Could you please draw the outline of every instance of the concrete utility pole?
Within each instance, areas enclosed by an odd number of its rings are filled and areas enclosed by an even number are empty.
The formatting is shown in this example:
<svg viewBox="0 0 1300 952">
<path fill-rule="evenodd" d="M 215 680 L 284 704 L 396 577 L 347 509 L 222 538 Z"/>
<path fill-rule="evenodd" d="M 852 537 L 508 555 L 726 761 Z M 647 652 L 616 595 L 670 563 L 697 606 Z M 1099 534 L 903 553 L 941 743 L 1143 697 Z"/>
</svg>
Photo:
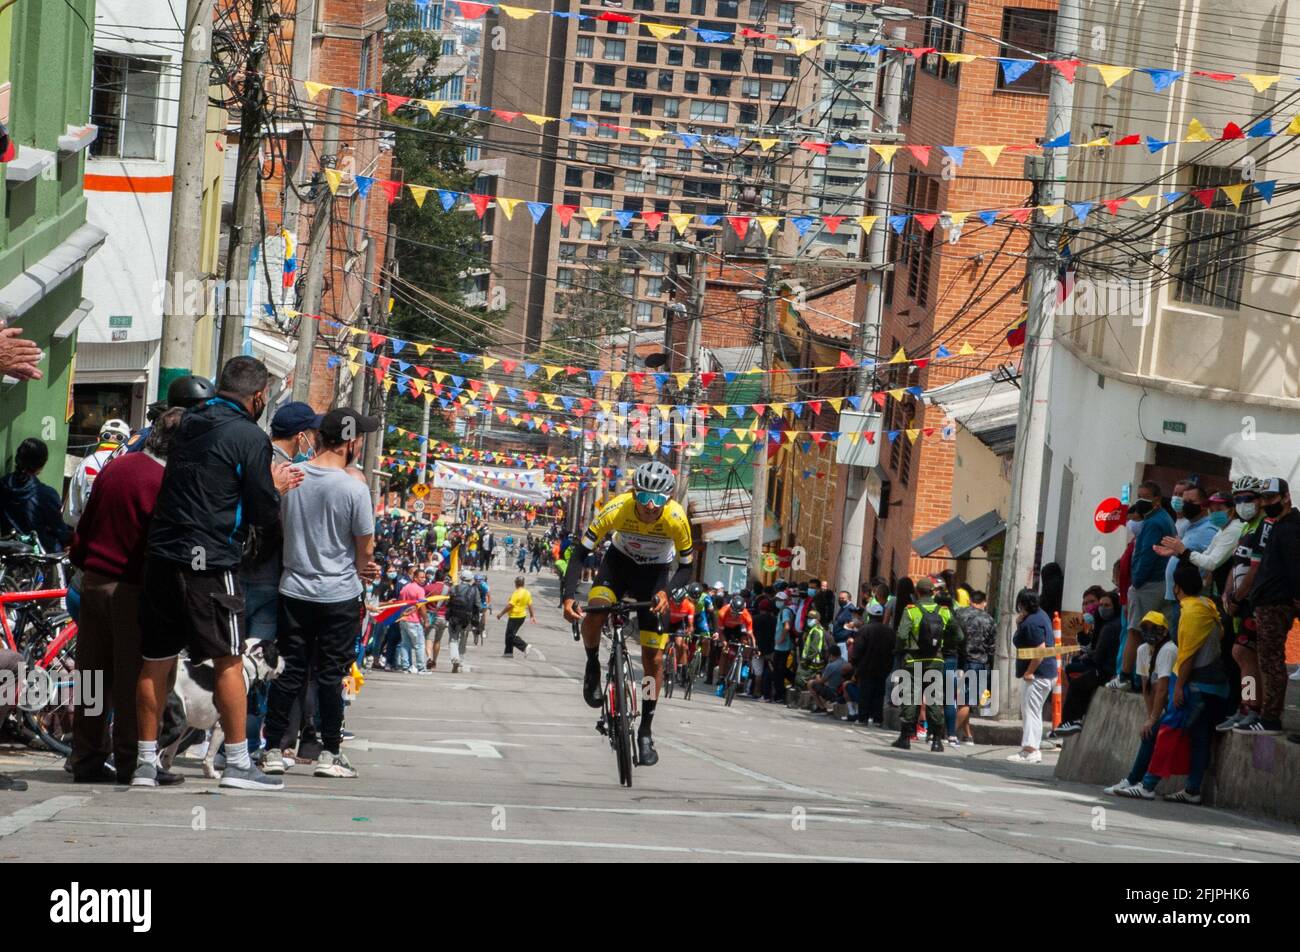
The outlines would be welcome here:
<svg viewBox="0 0 1300 952">
<path fill-rule="evenodd" d="M 364 454 L 364 472 L 369 476 L 372 498 L 377 503 L 379 495 L 378 461 L 386 429 L 386 403 L 383 388 L 377 386 L 370 390 L 373 399 L 366 406 L 372 415 L 378 415 L 381 423 L 380 429 L 366 440 Z M 373 308 L 370 318 L 371 325 L 387 326 L 388 302 L 390 297 L 392 277 L 398 273 L 398 264 L 394 257 L 397 237 L 397 225 L 389 221 L 385 242 L 381 286 L 382 300 L 379 307 Z M 380 405 L 376 408 L 373 404 L 374 400 Z M 427 451 L 427 439 L 424 445 Z"/>
<path fill-rule="evenodd" d="M 687 405 L 692 408 L 687 415 L 684 425 L 685 439 L 680 456 L 676 498 L 684 507 L 688 502 L 689 482 L 692 464 L 689 448 L 693 433 L 694 409 L 702 395 L 698 380 L 699 360 L 707 278 L 703 251 L 698 248 L 692 252 L 692 289 L 686 345 L 686 371 L 692 375 L 687 392 Z"/>
<path fill-rule="evenodd" d="M 315 21 L 316 4 L 325 0 L 297 0 L 294 16 L 293 41 L 290 66 L 292 80 L 301 86 L 296 91 L 306 102 L 309 98 L 301 84 L 310 78 L 312 54 L 312 34 Z M 302 132 L 303 146 L 292 179 L 292 186 L 285 190 L 283 219 L 284 227 L 296 240 L 300 207 L 298 192 L 304 188 L 308 179 L 308 156 L 310 152 L 306 142 L 308 134 L 305 124 Z"/>
<path fill-rule="evenodd" d="M 210 80 L 211 38 L 215 0 L 188 0 L 181 52 L 179 105 L 173 168 L 173 186 L 166 271 L 167 290 L 165 294 L 158 397 L 164 399 L 172 379 L 191 373 L 196 322 L 200 314 L 185 313 L 186 301 L 206 302 L 206 295 L 189 296 L 186 285 L 201 280 L 202 205 L 203 175 L 206 162 L 207 120 Z"/>
<path fill-rule="evenodd" d="M 319 315 L 322 301 L 324 272 L 329 255 L 329 239 L 334 195 L 330 190 L 322 172 L 315 179 L 316 202 L 313 217 L 301 310 L 304 315 Z M 295 401 L 307 401 L 312 379 L 312 360 L 317 330 L 317 322 L 308 316 L 300 317 L 292 394 Z M 336 160 L 339 148 L 339 123 L 336 118 L 342 115 L 342 89 L 330 89 L 322 145 L 322 162 L 332 166 Z"/>
<path fill-rule="evenodd" d="M 845 467 L 844 505 L 841 518 L 842 534 L 837 576 L 837 590 L 848 590 L 856 598 L 862 571 L 863 546 L 869 503 L 866 492 L 866 472 L 856 467 Z M 884 310 L 883 272 L 874 275 L 869 287 L 862 322 L 853 332 L 852 355 L 858 365 L 853 390 L 854 395 L 866 395 L 871 388 L 874 370 L 861 365 L 863 359 L 879 352 Z M 884 225 L 890 212 L 893 187 L 892 165 L 882 161 L 877 168 L 869 214 L 879 217 L 879 225 L 868 232 L 866 260 L 883 268 L 887 265 L 888 245 L 888 230 Z M 896 137 L 899 125 L 902 93 L 902 61 L 895 57 L 885 61 L 882 103 L 882 137 Z M 890 30 L 888 45 L 895 48 L 906 44 L 906 32 L 901 26 Z"/>
<path fill-rule="evenodd" d="M 233 293 L 234 288 L 245 288 L 250 279 L 251 240 L 256 231 L 256 213 L 259 177 L 261 172 L 261 146 L 264 127 L 262 111 L 265 106 L 262 65 L 268 49 L 267 22 L 268 0 L 252 0 L 248 39 L 249 54 L 244 69 L 238 161 L 236 171 L 226 269 L 225 313 L 220 336 L 219 363 L 223 365 L 228 359 L 243 353 L 245 316 L 251 292 Z"/>
<path fill-rule="evenodd" d="M 1031 233 L 1028 313 L 1022 363 L 1021 400 L 1014 452 L 1010 502 L 998 597 L 998 628 L 997 661 L 999 697 L 998 719 L 1018 717 L 1020 684 L 1014 675 L 1015 655 L 1011 640 L 1014 631 L 1015 601 L 1018 590 L 1033 583 L 1050 383 L 1050 359 L 1054 330 L 1060 228 L 1036 211 Z M 1064 204 L 1068 149 L 1058 149 L 1026 160 L 1026 172 L 1037 181 L 1037 204 Z M 1056 138 L 1071 129 L 1073 87 L 1060 71 L 1051 71 L 1045 141 Z M 1075 59 L 1079 48 L 1080 0 L 1059 0 L 1053 58 Z"/>
<path fill-rule="evenodd" d="M 751 496 L 751 518 L 748 556 L 751 579 L 762 579 L 762 561 L 766 516 L 766 502 L 768 482 L 768 438 L 766 434 L 761 440 L 756 439 L 752 447 L 756 454 L 754 461 Z M 759 366 L 765 371 L 770 370 L 773 364 L 776 308 L 775 265 L 770 256 L 766 262 L 762 304 L 761 345 L 762 358 Z M 760 374 L 760 403 L 771 404 L 771 373 Z M 756 424 L 764 424 L 768 410 L 756 419 Z"/>
</svg>

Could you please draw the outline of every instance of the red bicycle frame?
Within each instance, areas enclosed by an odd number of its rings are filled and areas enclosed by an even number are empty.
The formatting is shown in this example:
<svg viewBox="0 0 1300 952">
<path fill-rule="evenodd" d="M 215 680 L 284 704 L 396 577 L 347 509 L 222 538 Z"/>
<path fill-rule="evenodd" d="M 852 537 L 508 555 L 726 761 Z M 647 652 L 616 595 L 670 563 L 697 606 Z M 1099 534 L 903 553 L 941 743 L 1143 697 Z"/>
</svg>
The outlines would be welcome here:
<svg viewBox="0 0 1300 952">
<path fill-rule="evenodd" d="M 67 594 L 67 588 L 19 592 L 0 593 L 0 628 L 2 628 L 7 645 L 10 650 L 18 651 L 8 616 L 2 607 L 12 604 L 44 600 L 63 599 Z M 69 629 L 75 637 L 76 623 L 70 623 L 55 641 L 43 660 L 42 667 L 67 642 Z"/>
</svg>

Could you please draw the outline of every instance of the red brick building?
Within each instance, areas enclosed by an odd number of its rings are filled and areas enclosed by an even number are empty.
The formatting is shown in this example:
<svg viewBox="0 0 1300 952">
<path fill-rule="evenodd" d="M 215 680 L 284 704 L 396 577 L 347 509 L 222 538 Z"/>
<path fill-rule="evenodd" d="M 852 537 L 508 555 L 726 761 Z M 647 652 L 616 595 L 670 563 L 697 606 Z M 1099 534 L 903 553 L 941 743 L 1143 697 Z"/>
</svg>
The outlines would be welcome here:
<svg viewBox="0 0 1300 952">
<path fill-rule="evenodd" d="M 972 147 L 986 145 L 1032 146 L 1041 141 L 1045 126 L 1048 68 L 1040 65 L 1008 84 L 996 61 L 953 62 L 933 53 L 905 59 L 901 129 L 906 143 L 935 146 L 924 163 L 904 148 L 894 157 L 894 211 L 976 211 L 1025 205 L 1032 188 L 1024 177 L 1024 152 L 1010 147 L 991 157 Z M 888 389 L 916 386 L 929 389 L 993 369 L 1020 356 L 1006 343 L 1006 332 L 1025 314 L 1027 229 L 1002 218 L 988 227 L 973 216 L 965 220 L 959 241 L 951 244 L 943 223 L 928 233 L 913 220 L 901 235 L 891 235 L 892 272 L 886 283 L 886 304 L 880 343 L 881 354 L 892 355 L 901 346 L 909 356 L 930 356 L 939 345 L 971 344 L 976 355 L 930 363 L 923 369 L 901 364 L 882 381 Z M 945 412 L 907 395 L 900 401 L 889 397 L 884 408 L 884 430 L 933 428 L 933 436 L 884 442 L 876 474 L 888 487 L 888 517 L 868 512 L 862 577 L 915 575 L 955 566 L 946 548 L 923 560 L 913 549 L 911 540 L 947 521 L 952 514 L 955 443 L 941 438 Z M 1049 52 L 1055 29 L 1056 0 L 1022 0 L 969 3 L 964 0 L 906 0 L 902 6 L 966 27 L 962 30 L 930 20 L 907 22 L 907 47 L 933 47 L 942 52 L 1026 58 L 1025 50 Z M 936 146 L 969 146 L 960 166 Z"/>
</svg>

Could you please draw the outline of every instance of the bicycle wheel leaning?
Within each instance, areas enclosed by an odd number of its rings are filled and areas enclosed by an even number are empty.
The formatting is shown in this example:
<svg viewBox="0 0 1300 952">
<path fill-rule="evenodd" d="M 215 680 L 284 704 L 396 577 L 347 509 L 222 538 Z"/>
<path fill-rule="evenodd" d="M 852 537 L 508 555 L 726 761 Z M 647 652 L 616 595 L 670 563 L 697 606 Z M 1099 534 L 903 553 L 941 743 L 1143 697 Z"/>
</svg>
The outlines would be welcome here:
<svg viewBox="0 0 1300 952">
<path fill-rule="evenodd" d="M 28 682 L 28 702 L 23 708 L 24 721 L 48 749 L 62 756 L 70 755 L 72 748 L 72 731 L 75 693 L 75 651 L 76 641 L 75 624 L 69 621 L 55 638 L 36 638 L 28 642 L 23 653 Z"/>
</svg>

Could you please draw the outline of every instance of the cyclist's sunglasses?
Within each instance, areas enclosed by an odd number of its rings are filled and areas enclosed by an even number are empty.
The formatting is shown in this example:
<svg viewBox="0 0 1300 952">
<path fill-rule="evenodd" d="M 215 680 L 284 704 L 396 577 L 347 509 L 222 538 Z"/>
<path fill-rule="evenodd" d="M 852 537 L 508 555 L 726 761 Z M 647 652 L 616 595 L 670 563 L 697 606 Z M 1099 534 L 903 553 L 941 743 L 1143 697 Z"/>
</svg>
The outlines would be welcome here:
<svg viewBox="0 0 1300 952">
<path fill-rule="evenodd" d="M 639 491 L 635 493 L 635 501 L 642 505 L 656 507 L 663 507 L 670 497 L 667 494 L 644 491 Z"/>
<path fill-rule="evenodd" d="M 1233 497 L 1233 503 L 1236 504 L 1249 503 L 1258 501 L 1258 496 L 1254 494 L 1239 494 Z"/>
</svg>

